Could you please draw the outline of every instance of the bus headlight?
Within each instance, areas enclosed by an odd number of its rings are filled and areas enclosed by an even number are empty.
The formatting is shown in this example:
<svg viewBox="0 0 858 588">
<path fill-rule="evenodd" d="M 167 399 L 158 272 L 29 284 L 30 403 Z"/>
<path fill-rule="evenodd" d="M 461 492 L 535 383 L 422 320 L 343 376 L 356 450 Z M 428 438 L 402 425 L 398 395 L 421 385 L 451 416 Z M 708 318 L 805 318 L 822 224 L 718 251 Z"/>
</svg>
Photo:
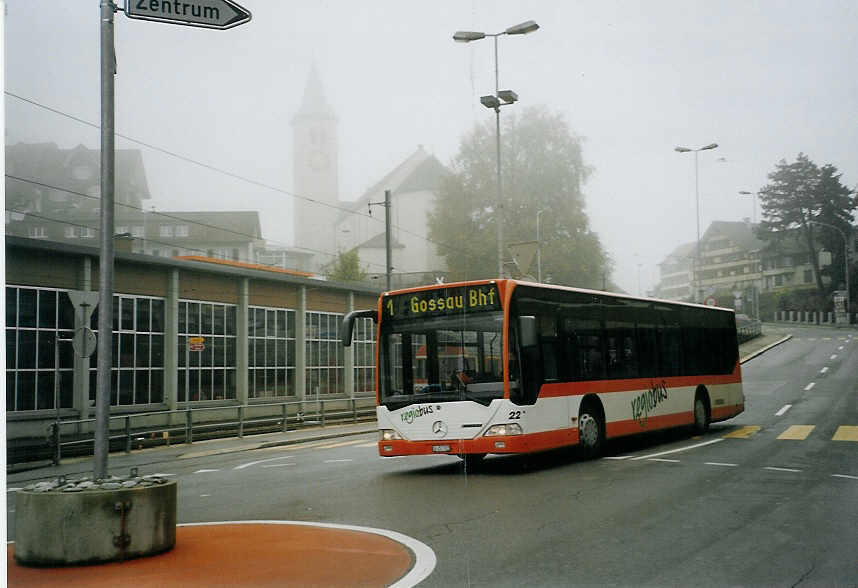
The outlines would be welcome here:
<svg viewBox="0 0 858 588">
<path fill-rule="evenodd" d="M 516 423 L 509 423 L 507 424 L 500 424 L 491 426 L 484 435 L 488 437 L 493 436 L 504 436 L 519 435 L 523 434 L 521 426 Z"/>
<path fill-rule="evenodd" d="M 402 440 L 403 438 L 396 430 L 390 429 L 380 429 L 379 431 L 380 441 Z"/>
</svg>

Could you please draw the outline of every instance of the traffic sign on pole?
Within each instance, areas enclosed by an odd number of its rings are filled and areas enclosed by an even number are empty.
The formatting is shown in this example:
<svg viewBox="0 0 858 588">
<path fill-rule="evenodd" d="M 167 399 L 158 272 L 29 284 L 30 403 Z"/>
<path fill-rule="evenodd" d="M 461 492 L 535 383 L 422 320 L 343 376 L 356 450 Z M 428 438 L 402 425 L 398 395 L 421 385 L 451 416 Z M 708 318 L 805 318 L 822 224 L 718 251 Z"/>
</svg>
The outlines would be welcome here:
<svg viewBox="0 0 858 588">
<path fill-rule="evenodd" d="M 251 13 L 241 6 L 231 0 L 126 0 L 125 13 L 129 18 L 154 21 L 181 25 L 217 29 L 222 30 L 231 28 L 245 23 L 251 20 Z"/>
</svg>

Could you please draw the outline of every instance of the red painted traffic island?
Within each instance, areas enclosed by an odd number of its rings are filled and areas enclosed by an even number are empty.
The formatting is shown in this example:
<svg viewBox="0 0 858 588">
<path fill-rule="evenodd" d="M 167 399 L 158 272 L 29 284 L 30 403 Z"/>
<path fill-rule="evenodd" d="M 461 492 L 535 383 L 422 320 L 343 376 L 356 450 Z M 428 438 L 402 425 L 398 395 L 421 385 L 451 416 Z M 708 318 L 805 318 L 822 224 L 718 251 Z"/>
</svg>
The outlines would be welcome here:
<svg viewBox="0 0 858 588">
<path fill-rule="evenodd" d="M 97 565 L 35 568 L 18 565 L 14 559 L 14 543 L 7 547 L 8 585 L 32 588 L 47 586 L 103 586 L 132 585 L 136 587 L 193 586 L 389 586 L 408 576 L 404 584 L 412 585 L 426 577 L 434 567 L 434 555 L 421 543 L 414 541 L 418 551 L 428 550 L 428 557 L 417 553 L 395 538 L 398 534 L 356 527 L 272 522 L 202 524 L 176 527 L 176 545 L 171 551 L 155 556 Z M 421 569 L 414 575 L 415 564 Z M 432 561 L 418 562 L 421 557 Z"/>
</svg>

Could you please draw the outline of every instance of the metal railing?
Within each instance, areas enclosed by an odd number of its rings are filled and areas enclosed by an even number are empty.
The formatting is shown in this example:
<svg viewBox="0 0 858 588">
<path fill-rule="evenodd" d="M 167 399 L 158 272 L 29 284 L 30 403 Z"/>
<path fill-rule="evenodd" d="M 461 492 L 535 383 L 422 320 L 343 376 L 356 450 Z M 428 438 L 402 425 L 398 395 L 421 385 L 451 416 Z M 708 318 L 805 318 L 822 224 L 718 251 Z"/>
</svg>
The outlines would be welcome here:
<svg viewBox="0 0 858 588">
<path fill-rule="evenodd" d="M 112 451 L 132 452 L 136 443 L 138 448 L 193 442 L 195 438 L 200 439 L 235 437 L 242 438 L 246 435 L 295 430 L 304 427 L 371 420 L 375 419 L 375 396 L 353 397 L 207 407 L 191 407 L 183 409 L 109 416 L 108 443 Z M 48 444 L 54 465 L 59 464 L 63 454 L 88 455 L 92 453 L 95 419 L 58 420 L 48 426 Z M 235 418 L 204 418 L 205 413 L 228 413 L 235 411 Z M 265 414 L 253 415 L 267 408 L 272 409 Z M 142 420 L 149 422 L 139 426 L 133 424 Z M 74 432 L 62 434 L 70 428 L 75 428 Z"/>
<path fill-rule="evenodd" d="M 757 320 L 752 320 L 751 322 L 745 323 L 741 326 L 737 326 L 737 335 L 738 343 L 741 344 L 754 338 L 761 335 L 762 333 L 761 321 Z"/>
</svg>

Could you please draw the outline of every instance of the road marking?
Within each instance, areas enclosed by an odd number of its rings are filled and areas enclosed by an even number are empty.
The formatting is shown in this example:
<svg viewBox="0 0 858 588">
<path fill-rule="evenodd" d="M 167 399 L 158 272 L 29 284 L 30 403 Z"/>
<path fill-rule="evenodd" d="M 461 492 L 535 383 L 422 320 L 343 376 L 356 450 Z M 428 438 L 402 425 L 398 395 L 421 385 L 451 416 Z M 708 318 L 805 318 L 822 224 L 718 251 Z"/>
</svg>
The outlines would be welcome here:
<svg viewBox="0 0 858 588">
<path fill-rule="evenodd" d="M 209 497 L 212 495 L 208 494 L 201 494 L 200 497 Z"/>
<path fill-rule="evenodd" d="M 761 430 L 761 426 L 745 426 L 723 436 L 723 438 L 732 438 L 747 439 Z"/>
<path fill-rule="evenodd" d="M 192 473 L 197 474 L 201 473 L 218 472 L 222 470 L 218 469 L 201 469 L 194 472 Z"/>
<path fill-rule="evenodd" d="M 177 475 L 173 473 L 172 473 L 156 473 L 151 475 L 154 477 L 172 477 Z"/>
<path fill-rule="evenodd" d="M 805 440 L 810 434 L 815 427 L 814 425 L 792 425 L 777 437 L 777 439 L 786 440 Z"/>
<path fill-rule="evenodd" d="M 282 467 L 295 466 L 298 464 L 292 463 L 287 463 L 285 464 L 271 464 L 260 466 L 263 468 L 271 468 Z"/>
<path fill-rule="evenodd" d="M 738 464 L 731 463 L 709 462 L 705 462 L 705 465 L 707 465 L 725 467 L 738 467 Z"/>
<path fill-rule="evenodd" d="M 841 474 L 832 474 L 832 477 L 842 478 L 847 479 L 858 480 L 858 476 L 845 475 Z"/>
<path fill-rule="evenodd" d="M 244 469 L 251 466 L 272 461 L 287 459 L 293 458 L 295 456 L 289 455 L 283 456 L 250 462 L 236 466 L 232 469 L 237 470 Z"/>
<path fill-rule="evenodd" d="M 764 467 L 763 469 L 774 471 L 785 472 L 794 473 L 798 473 L 802 471 L 803 470 L 786 468 L 772 467 Z"/>
<path fill-rule="evenodd" d="M 633 457 L 628 455 L 626 456 L 607 456 L 602 459 L 613 460 L 625 460 L 630 458 Z"/>
<path fill-rule="evenodd" d="M 7 493 L 10 492 L 16 492 L 24 489 L 22 488 L 15 487 L 11 488 L 7 488 Z"/>
<path fill-rule="evenodd" d="M 842 351 L 844 348 L 844 346 L 839 346 L 838 349 L 838 351 Z"/>
<path fill-rule="evenodd" d="M 858 441 L 858 426 L 839 426 L 835 434 L 832 438 L 833 441 Z"/>
<path fill-rule="evenodd" d="M 783 406 L 780 410 L 775 413 L 775 416 L 782 416 L 793 406 L 790 404 L 786 404 L 788 405 Z"/>
<path fill-rule="evenodd" d="M 815 382 L 812 382 L 805 386 L 804 391 L 809 391 L 815 386 Z"/>
<path fill-rule="evenodd" d="M 663 462 L 668 463 L 680 463 L 680 460 L 671 459 L 651 458 L 649 461 Z"/>
<path fill-rule="evenodd" d="M 838 357 L 837 354 L 832 354 L 830 357 L 831 360 L 835 360 Z"/>
<path fill-rule="evenodd" d="M 374 442 L 359 444 L 361 445 L 357 445 L 357 447 L 364 448 L 376 448 L 378 447 L 378 443 L 379 442 L 375 441 Z"/>
<path fill-rule="evenodd" d="M 706 442 L 676 449 L 657 453 L 649 455 L 632 458 L 632 460 L 639 460 L 650 459 L 661 456 L 675 453 L 689 450 L 713 444 L 721 441 L 724 439 L 720 438 Z"/>
<path fill-rule="evenodd" d="M 332 459 L 330 460 L 324 460 L 324 463 L 342 463 L 355 461 L 351 459 Z"/>
<path fill-rule="evenodd" d="M 827 366 L 825 367 L 823 367 L 820 371 L 821 374 L 825 374 L 829 369 Z"/>
<path fill-rule="evenodd" d="M 342 442 L 325 445 L 318 446 L 317 449 L 328 449 L 341 447 L 346 446 L 355 445 L 363 442 L 363 440 L 350 440 L 348 441 Z"/>
</svg>

